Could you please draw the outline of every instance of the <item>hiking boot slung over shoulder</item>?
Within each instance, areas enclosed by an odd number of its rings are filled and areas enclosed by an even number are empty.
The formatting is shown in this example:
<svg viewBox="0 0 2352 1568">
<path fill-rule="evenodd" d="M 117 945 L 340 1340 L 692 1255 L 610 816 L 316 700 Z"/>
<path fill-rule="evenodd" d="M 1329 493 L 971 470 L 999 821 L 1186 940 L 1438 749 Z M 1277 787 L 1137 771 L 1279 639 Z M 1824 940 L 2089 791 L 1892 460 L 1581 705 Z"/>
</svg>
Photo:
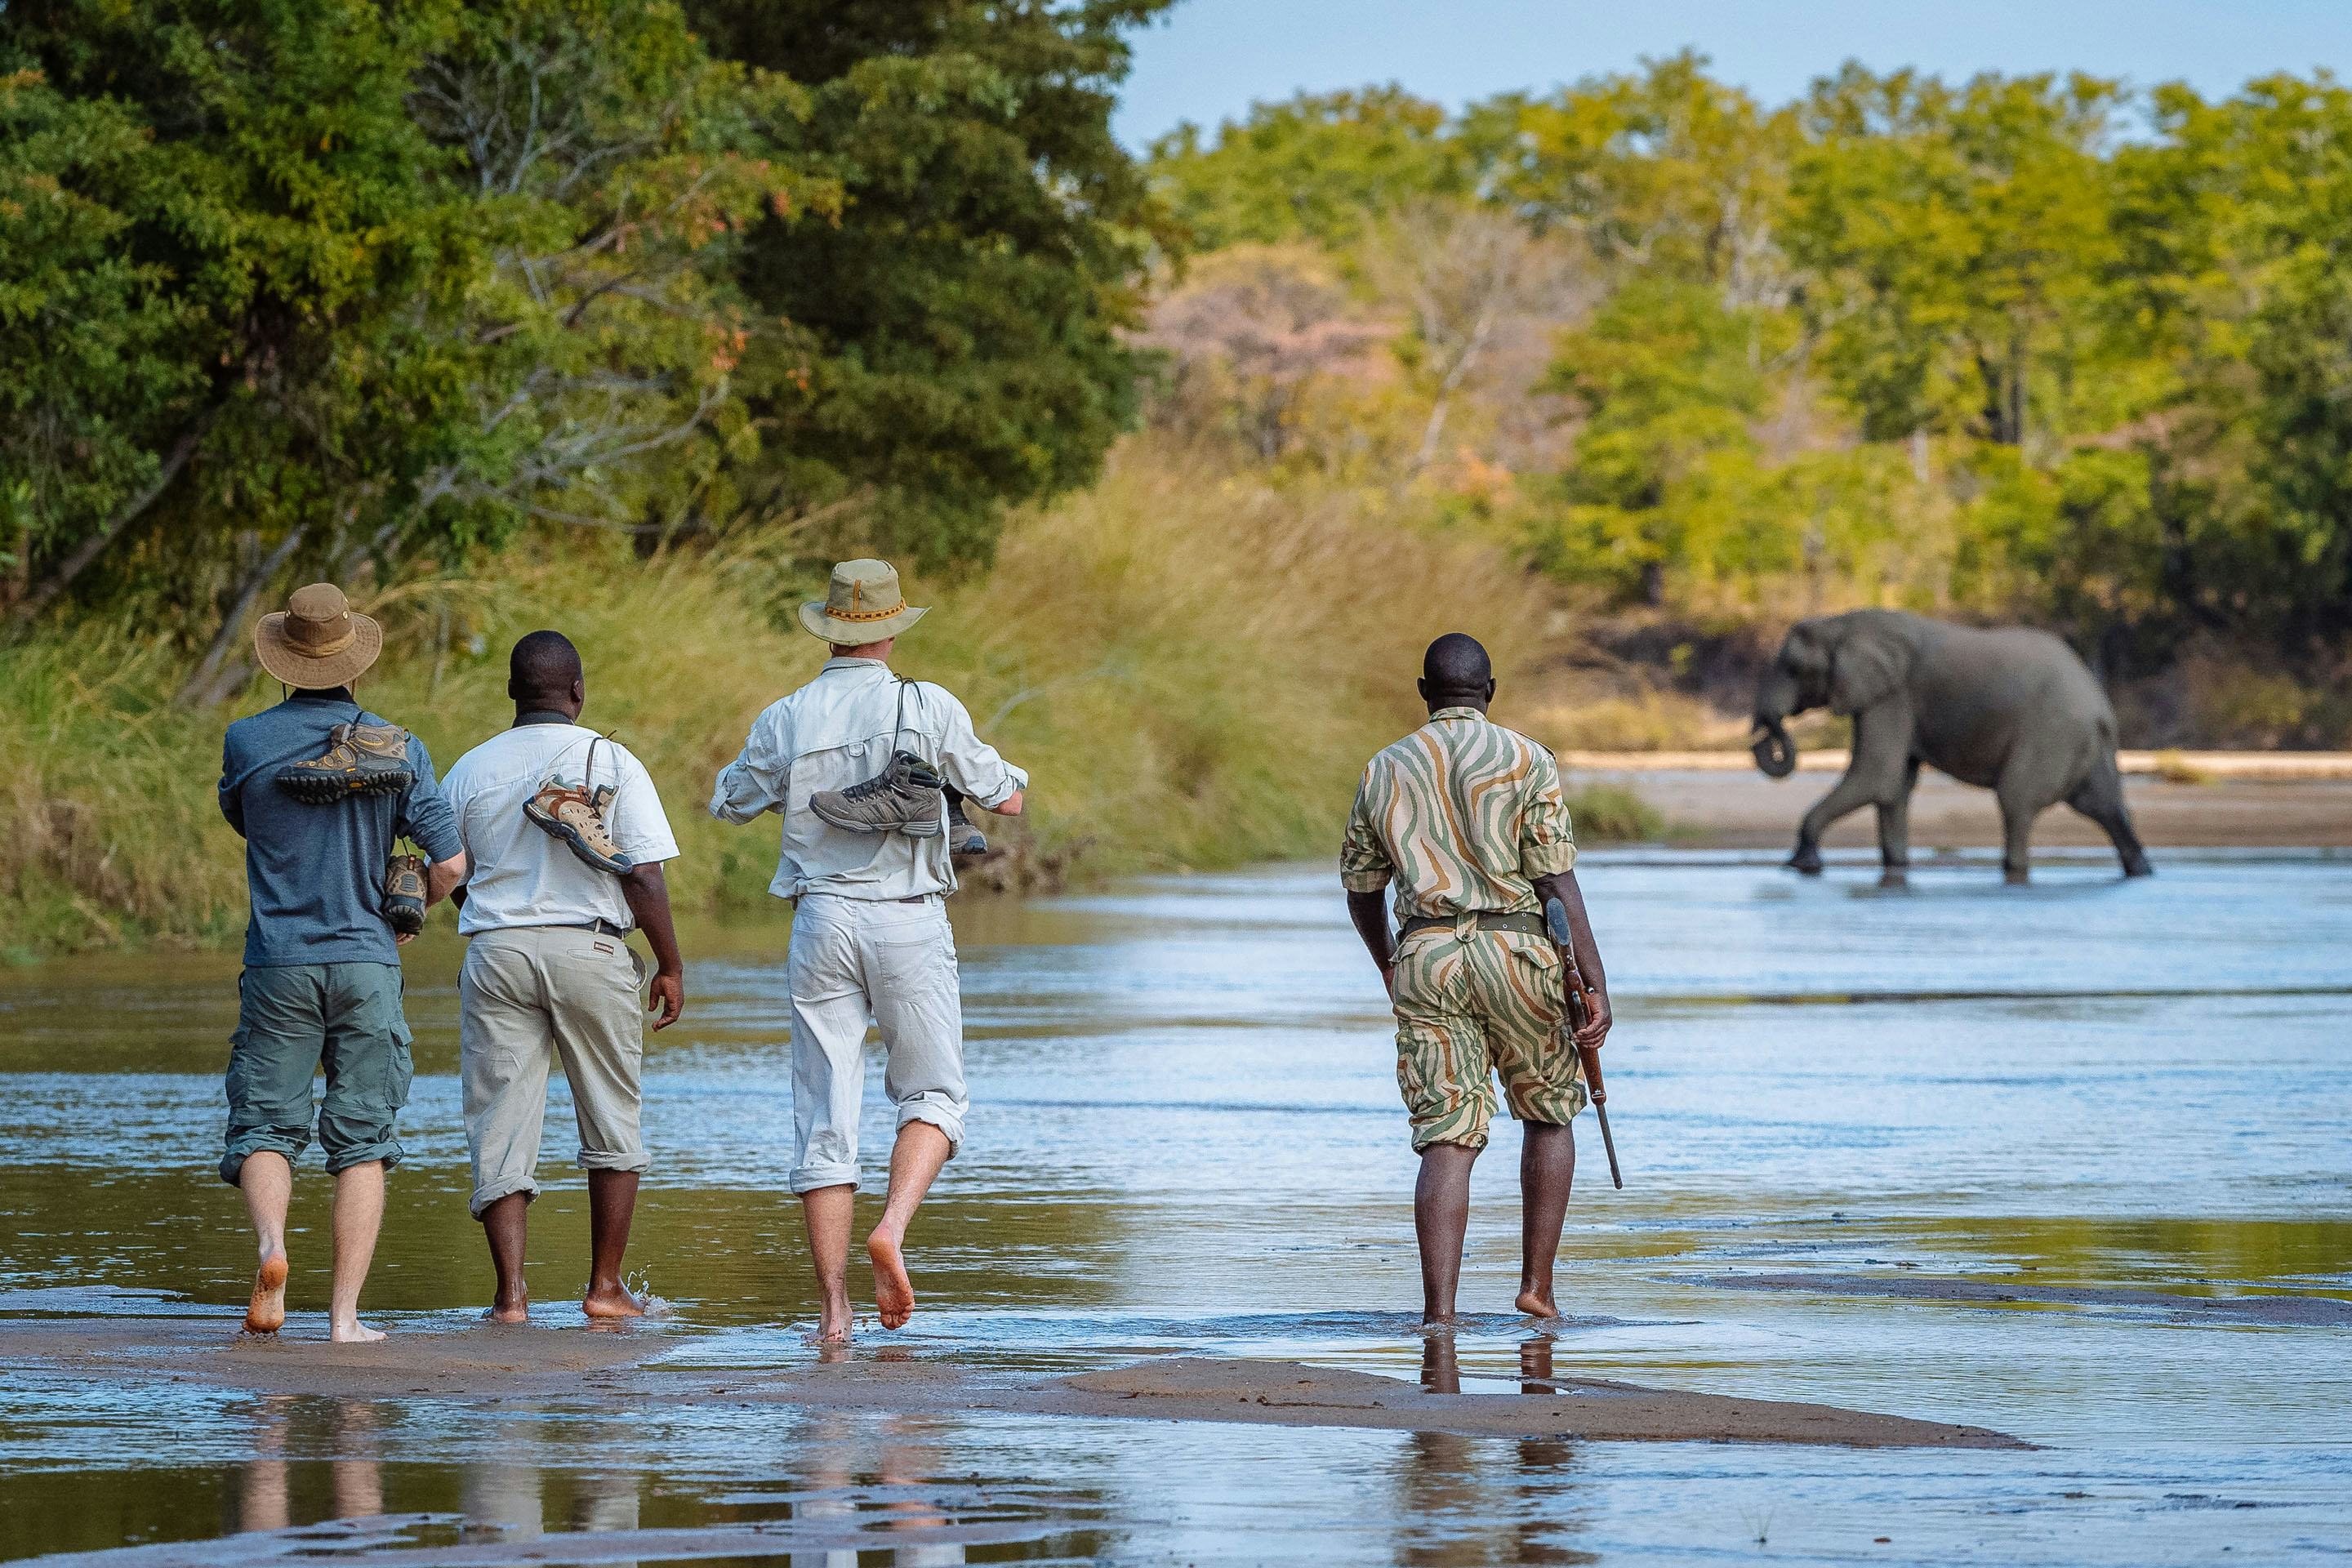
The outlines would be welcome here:
<svg viewBox="0 0 2352 1568">
<path fill-rule="evenodd" d="M 822 821 L 844 830 L 869 834 L 897 831 L 917 838 L 938 837 L 942 831 L 944 780 L 932 767 L 912 753 L 899 749 L 878 774 L 842 790 L 819 792 L 809 796 L 809 808 Z"/>
<path fill-rule="evenodd" d="M 964 808 L 967 797 L 950 787 L 943 793 L 948 806 L 947 827 L 950 855 L 961 858 L 975 858 L 989 854 L 989 845 L 983 830 L 969 817 Z"/>
<path fill-rule="evenodd" d="M 409 732 L 395 724 L 338 723 L 330 733 L 328 748 L 320 756 L 287 764 L 275 777 L 279 789 L 308 805 L 331 805 L 354 795 L 394 794 L 407 790 L 415 781 L 408 761 Z"/>
<path fill-rule="evenodd" d="M 610 836 L 604 818 L 604 810 L 615 795 L 614 785 L 600 785 L 592 790 L 550 783 L 523 805 L 526 818 L 565 844 L 585 864 L 617 877 L 630 874 L 635 863 L 621 850 Z"/>
</svg>

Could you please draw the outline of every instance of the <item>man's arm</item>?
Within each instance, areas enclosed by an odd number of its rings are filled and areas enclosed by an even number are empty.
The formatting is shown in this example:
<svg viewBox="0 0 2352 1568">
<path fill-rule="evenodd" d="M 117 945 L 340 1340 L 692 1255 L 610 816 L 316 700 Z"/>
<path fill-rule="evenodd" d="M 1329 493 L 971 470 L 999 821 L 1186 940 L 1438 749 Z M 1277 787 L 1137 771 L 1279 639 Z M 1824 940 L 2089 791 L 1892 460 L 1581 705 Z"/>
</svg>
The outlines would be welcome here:
<svg viewBox="0 0 2352 1568">
<path fill-rule="evenodd" d="M 638 927 L 644 931 L 656 956 L 656 969 L 650 984 L 651 1000 L 649 1010 L 659 1013 L 652 1026 L 657 1032 L 676 1021 L 683 1010 L 683 970 L 662 863 L 656 861 L 640 862 L 621 881 L 624 897 Z"/>
<path fill-rule="evenodd" d="M 1589 991 L 1590 1019 L 1575 1037 L 1579 1046 L 1597 1047 L 1603 1044 L 1613 1021 L 1601 960 L 1575 872 L 1571 869 L 1532 879 L 1532 886 L 1538 899 L 1546 902 L 1557 897 L 1566 909 L 1572 936 L 1570 950 Z"/>
<path fill-rule="evenodd" d="M 943 731 L 939 743 L 939 769 L 947 781 L 962 795 L 993 814 L 1008 816 L 1021 816 L 1028 777 L 1025 772 L 1007 763 L 995 749 L 979 739 L 968 711 L 953 695 L 938 687 L 917 684 L 924 701 L 941 705 L 944 715 Z"/>
<path fill-rule="evenodd" d="M 225 819 L 241 837 L 246 836 L 246 831 L 240 780 L 232 781 L 236 760 L 229 742 L 225 736 L 222 776 L 216 792 L 220 808 Z"/>
<path fill-rule="evenodd" d="M 448 858 L 429 864 L 426 874 L 426 903 L 428 908 L 455 893 L 467 876 L 470 868 L 467 856 L 461 850 Z"/>
<path fill-rule="evenodd" d="M 993 813 L 1008 816 L 1017 816 L 1022 815 L 1024 806 L 1025 790 L 1016 789 L 1000 804 L 984 808 Z"/>
<path fill-rule="evenodd" d="M 770 711 L 756 720 L 737 759 L 719 771 L 707 810 L 713 818 L 737 825 L 747 824 L 767 811 L 782 809 L 791 766 L 789 748 L 782 744 Z"/>
<path fill-rule="evenodd" d="M 1367 950 L 1381 973 L 1384 986 L 1393 994 L 1393 944 L 1384 893 L 1379 890 L 1361 892 L 1350 890 L 1346 895 L 1349 917 Z"/>
</svg>

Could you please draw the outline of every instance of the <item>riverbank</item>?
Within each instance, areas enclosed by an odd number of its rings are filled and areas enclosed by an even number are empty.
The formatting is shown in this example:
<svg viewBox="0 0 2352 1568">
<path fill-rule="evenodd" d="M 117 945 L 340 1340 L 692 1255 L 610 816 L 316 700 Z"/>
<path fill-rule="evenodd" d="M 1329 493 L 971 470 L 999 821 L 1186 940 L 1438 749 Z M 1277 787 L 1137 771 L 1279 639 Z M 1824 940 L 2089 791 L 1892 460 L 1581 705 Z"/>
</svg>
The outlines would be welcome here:
<svg viewBox="0 0 2352 1568">
<path fill-rule="evenodd" d="M 1014 521 L 990 571 L 960 582 L 909 577 L 910 596 L 933 611 L 900 645 L 897 668 L 956 691 L 985 737 L 1034 774 L 1032 818 L 988 825 L 1006 853 L 975 871 L 982 888 L 1034 891 L 1071 876 L 1228 867 L 1272 858 L 1333 853 L 1364 757 L 1421 721 L 1412 684 L 1423 647 L 1471 607 L 1506 676 L 1533 657 L 1551 598 L 1493 542 L 1422 530 L 1355 491 L 1283 489 L 1137 437 L 1095 489 Z M 823 589 L 802 558 L 814 544 L 697 550 L 640 559 L 626 541 L 593 533 L 545 539 L 499 556 L 484 570 L 354 587 L 355 600 L 384 623 L 387 654 L 360 686 L 362 700 L 424 738 L 440 769 L 508 721 L 506 653 L 520 632 L 552 626 L 580 643 L 588 667 L 588 723 L 618 732 L 651 769 L 682 847 L 669 881 L 682 907 L 714 912 L 758 907 L 774 867 L 773 825 L 729 829 L 703 813 L 711 783 L 763 706 L 814 674 L 825 654 L 793 620 L 796 605 Z M 260 678 L 217 709 L 179 706 L 188 657 L 129 629 L 84 628 L 0 648 L 0 956 L 235 942 L 246 918 L 240 847 L 215 807 L 221 730 L 280 695 Z M 1637 837 L 1649 823 L 1622 798 L 1597 796 L 1585 816 Z"/>
</svg>

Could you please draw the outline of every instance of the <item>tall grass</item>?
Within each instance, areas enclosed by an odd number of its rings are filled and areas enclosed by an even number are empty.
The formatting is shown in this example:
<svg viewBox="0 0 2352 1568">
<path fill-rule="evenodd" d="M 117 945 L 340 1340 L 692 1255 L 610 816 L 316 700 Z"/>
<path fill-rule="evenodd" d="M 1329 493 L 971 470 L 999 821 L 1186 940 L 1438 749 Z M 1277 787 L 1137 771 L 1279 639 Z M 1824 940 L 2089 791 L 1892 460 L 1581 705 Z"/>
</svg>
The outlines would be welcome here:
<svg viewBox="0 0 2352 1568">
<path fill-rule="evenodd" d="M 1074 858 L 1093 872 L 1216 866 L 1332 849 L 1364 757 L 1420 721 L 1412 679 L 1429 638 L 1459 628 L 1486 639 L 1506 674 L 1534 651 L 1549 606 L 1544 590 L 1486 543 L 1415 529 L 1361 495 L 1273 489 L 1172 449 L 1139 440 L 1122 448 L 1096 489 L 1014 521 L 992 570 L 964 584 L 908 583 L 912 598 L 936 607 L 900 644 L 894 664 L 958 692 L 987 738 L 1033 774 L 1032 820 L 990 828 L 1018 842 L 1010 880 L 1047 874 Z M 790 623 L 789 607 L 813 586 L 749 553 L 680 552 L 646 562 L 598 535 L 554 540 L 487 562 L 476 576 L 409 583 L 373 599 L 388 629 L 388 652 L 359 696 L 424 738 L 440 767 L 509 721 L 505 655 L 516 635 L 543 626 L 566 631 L 586 656 L 590 724 L 616 731 L 652 769 L 682 847 L 670 881 L 683 905 L 716 910 L 757 903 L 774 868 L 775 825 L 728 828 L 704 814 L 713 774 L 733 755 L 758 710 L 814 673 L 825 650 Z M 239 843 L 215 806 L 221 728 L 278 698 L 276 684 L 257 679 L 232 706 L 193 713 L 169 704 L 184 671 L 174 656 L 121 632 L 88 629 L 0 651 L 0 948 L 19 952 L 226 939 L 245 917 Z"/>
</svg>

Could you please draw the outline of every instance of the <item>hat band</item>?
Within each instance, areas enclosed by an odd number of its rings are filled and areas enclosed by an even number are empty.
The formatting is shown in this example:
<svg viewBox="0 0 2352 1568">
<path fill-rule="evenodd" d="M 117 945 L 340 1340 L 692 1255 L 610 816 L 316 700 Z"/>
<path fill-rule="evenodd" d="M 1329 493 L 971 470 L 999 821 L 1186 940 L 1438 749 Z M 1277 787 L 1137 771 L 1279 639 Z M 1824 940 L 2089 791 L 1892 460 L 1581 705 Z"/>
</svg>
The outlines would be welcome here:
<svg viewBox="0 0 2352 1568">
<path fill-rule="evenodd" d="M 906 607 L 903 602 L 888 608 L 877 610 L 843 610 L 828 605 L 825 612 L 828 618 L 849 622 L 871 622 L 887 618 L 899 613 Z"/>
<path fill-rule="evenodd" d="M 351 646 L 358 636 L 356 626 L 346 618 L 341 634 L 324 641 L 313 641 L 296 629 L 316 624 L 289 620 L 287 639 L 289 648 L 307 657 L 317 658 L 330 658 L 343 651 Z"/>
</svg>

